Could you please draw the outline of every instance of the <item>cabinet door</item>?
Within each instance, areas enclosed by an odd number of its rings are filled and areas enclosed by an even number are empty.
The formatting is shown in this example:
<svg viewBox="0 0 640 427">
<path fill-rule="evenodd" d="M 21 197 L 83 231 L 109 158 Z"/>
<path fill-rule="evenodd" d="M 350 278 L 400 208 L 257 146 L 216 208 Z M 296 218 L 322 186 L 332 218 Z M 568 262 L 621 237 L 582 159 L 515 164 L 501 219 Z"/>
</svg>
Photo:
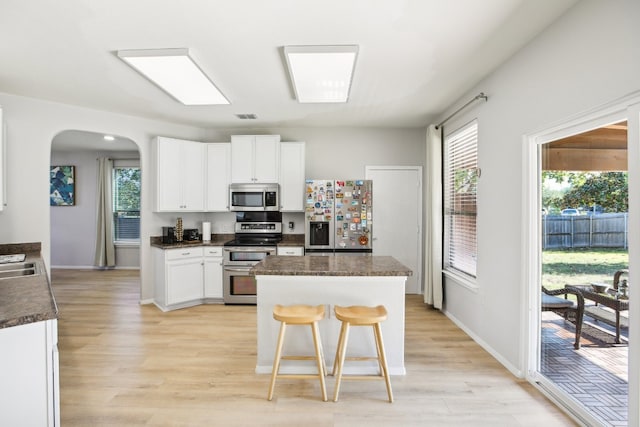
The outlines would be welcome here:
<svg viewBox="0 0 640 427">
<path fill-rule="evenodd" d="M 6 164 L 6 152 L 5 148 L 6 144 L 2 109 L 0 106 L 0 212 L 4 209 L 5 205 L 6 187 L 6 175 L 7 171 Z"/>
<path fill-rule="evenodd" d="M 205 176 L 204 172 L 205 158 L 204 144 L 196 142 L 183 141 L 181 145 L 181 171 L 182 181 L 181 186 L 183 206 L 182 210 L 195 211 L 203 211 L 205 207 L 204 202 L 204 192 Z"/>
<path fill-rule="evenodd" d="M 182 198 L 181 181 L 182 181 L 180 160 L 181 156 L 180 151 L 180 146 L 182 141 L 162 137 L 158 137 L 155 142 L 156 180 L 156 211 L 178 211 L 182 209 Z"/>
<path fill-rule="evenodd" d="M 223 257 L 204 257 L 204 298 L 210 298 L 223 299 Z"/>
<path fill-rule="evenodd" d="M 280 176 L 279 180 L 280 188 L 280 210 L 286 212 L 300 212 L 304 211 L 305 171 L 305 142 L 284 142 L 280 144 Z"/>
<path fill-rule="evenodd" d="M 253 146 L 254 138 L 253 136 L 239 136 L 233 135 L 231 143 L 231 181 L 234 183 L 249 183 L 254 182 L 253 166 L 254 158 Z"/>
<path fill-rule="evenodd" d="M 274 183 L 278 182 L 280 169 L 280 139 L 279 135 L 255 136 L 254 149 L 254 182 L 267 183 Z"/>
<path fill-rule="evenodd" d="M 167 305 L 169 305 L 191 301 L 203 298 L 203 282 L 204 278 L 202 257 L 191 258 L 172 261 L 167 262 L 166 266 L 167 270 Z"/>
<path fill-rule="evenodd" d="M 207 165 L 206 169 L 207 181 L 206 211 L 229 211 L 229 204 L 228 200 L 229 194 L 228 186 L 230 181 L 231 172 L 230 163 L 230 153 L 231 151 L 229 143 L 209 143 L 207 146 Z"/>
<path fill-rule="evenodd" d="M 304 254 L 304 247 L 300 246 L 287 246 L 289 247 L 278 246 L 277 249 L 277 255 L 280 256 L 303 256 Z"/>
</svg>

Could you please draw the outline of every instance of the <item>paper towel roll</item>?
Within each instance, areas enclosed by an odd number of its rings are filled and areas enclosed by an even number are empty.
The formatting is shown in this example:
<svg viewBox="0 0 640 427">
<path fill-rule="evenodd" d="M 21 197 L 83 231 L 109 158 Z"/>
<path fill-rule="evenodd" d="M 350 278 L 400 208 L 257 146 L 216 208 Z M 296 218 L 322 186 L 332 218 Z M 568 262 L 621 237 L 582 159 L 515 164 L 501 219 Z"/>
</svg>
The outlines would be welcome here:
<svg viewBox="0 0 640 427">
<path fill-rule="evenodd" d="M 210 241 L 211 239 L 211 223 L 209 222 L 203 222 L 202 225 L 202 240 L 205 241 Z"/>
</svg>

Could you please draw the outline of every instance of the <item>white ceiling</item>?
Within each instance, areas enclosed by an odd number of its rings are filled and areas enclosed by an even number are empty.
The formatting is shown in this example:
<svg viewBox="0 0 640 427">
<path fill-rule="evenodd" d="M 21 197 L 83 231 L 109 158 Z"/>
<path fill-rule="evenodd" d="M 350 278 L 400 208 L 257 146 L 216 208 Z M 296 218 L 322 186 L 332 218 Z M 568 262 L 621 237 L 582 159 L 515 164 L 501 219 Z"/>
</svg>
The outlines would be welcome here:
<svg viewBox="0 0 640 427">
<path fill-rule="evenodd" d="M 342 126 L 424 127 L 491 71 L 552 22 L 578 0 L 180 0 L 1 0 L 0 5 L 0 92 L 44 99 L 80 106 L 207 128 Z M 317 45 L 322 44 L 356 44 L 360 47 L 349 104 L 300 104 L 295 101 L 282 54 L 284 45 Z M 126 49 L 177 48 L 188 47 L 199 64 L 231 101 L 231 105 L 187 107 L 178 103 L 117 58 L 115 51 Z M 255 122 L 234 117 L 239 113 L 254 113 L 259 117 Z"/>
</svg>

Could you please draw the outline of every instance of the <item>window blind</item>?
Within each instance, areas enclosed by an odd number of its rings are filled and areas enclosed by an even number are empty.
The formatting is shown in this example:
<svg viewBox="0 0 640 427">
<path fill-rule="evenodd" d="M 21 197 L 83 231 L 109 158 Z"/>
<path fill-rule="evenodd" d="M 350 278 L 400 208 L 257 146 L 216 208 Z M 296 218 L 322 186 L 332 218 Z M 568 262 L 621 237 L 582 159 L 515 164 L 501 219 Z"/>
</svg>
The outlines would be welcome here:
<svg viewBox="0 0 640 427">
<path fill-rule="evenodd" d="M 445 268 L 457 270 L 471 276 L 476 277 L 477 246 L 476 213 L 478 169 L 477 158 L 477 122 L 475 121 L 453 133 L 445 138 L 444 204 L 445 210 Z"/>
</svg>

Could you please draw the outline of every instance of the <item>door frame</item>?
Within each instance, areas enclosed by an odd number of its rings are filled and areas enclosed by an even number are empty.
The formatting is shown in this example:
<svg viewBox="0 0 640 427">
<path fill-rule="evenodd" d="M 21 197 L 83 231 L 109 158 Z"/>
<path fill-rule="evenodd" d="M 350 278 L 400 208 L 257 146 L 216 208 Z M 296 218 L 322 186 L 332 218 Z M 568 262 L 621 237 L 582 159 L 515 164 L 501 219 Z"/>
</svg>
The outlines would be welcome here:
<svg viewBox="0 0 640 427">
<path fill-rule="evenodd" d="M 533 132 L 523 135 L 522 158 L 522 239 L 524 247 L 522 254 L 522 282 L 524 287 L 521 293 L 521 350 L 521 366 L 525 366 L 525 376 L 528 381 L 580 422 L 593 422 L 593 418 L 581 406 L 566 398 L 560 390 L 539 374 L 540 293 L 541 267 L 541 234 L 540 149 L 543 144 L 562 138 L 621 121 L 627 120 L 628 126 L 629 220 L 629 270 L 634 271 L 640 267 L 640 233 L 634 224 L 640 224 L 640 197 L 636 195 L 640 189 L 640 92 L 635 92 L 624 97 L 555 123 Z M 637 425 L 640 421 L 640 405 L 632 403 L 640 401 L 640 361 L 637 356 L 640 349 L 640 328 L 629 328 L 629 366 L 628 421 L 629 425 Z M 640 317 L 640 305 L 635 304 L 630 307 L 629 318 L 634 319 Z"/>
<path fill-rule="evenodd" d="M 416 278 L 418 289 L 418 294 L 422 295 L 424 294 L 423 269 L 423 252 L 424 238 L 423 234 L 424 226 L 422 189 L 423 187 L 423 170 L 422 166 L 373 166 L 365 165 L 365 179 L 370 179 L 369 173 L 374 170 L 379 171 L 402 170 L 407 170 L 416 171 L 419 179 L 418 184 L 418 198 L 417 202 L 418 212 L 418 234 L 417 232 L 418 239 L 417 270 L 412 273 Z M 374 201 L 375 199 L 375 186 L 374 188 Z"/>
</svg>

